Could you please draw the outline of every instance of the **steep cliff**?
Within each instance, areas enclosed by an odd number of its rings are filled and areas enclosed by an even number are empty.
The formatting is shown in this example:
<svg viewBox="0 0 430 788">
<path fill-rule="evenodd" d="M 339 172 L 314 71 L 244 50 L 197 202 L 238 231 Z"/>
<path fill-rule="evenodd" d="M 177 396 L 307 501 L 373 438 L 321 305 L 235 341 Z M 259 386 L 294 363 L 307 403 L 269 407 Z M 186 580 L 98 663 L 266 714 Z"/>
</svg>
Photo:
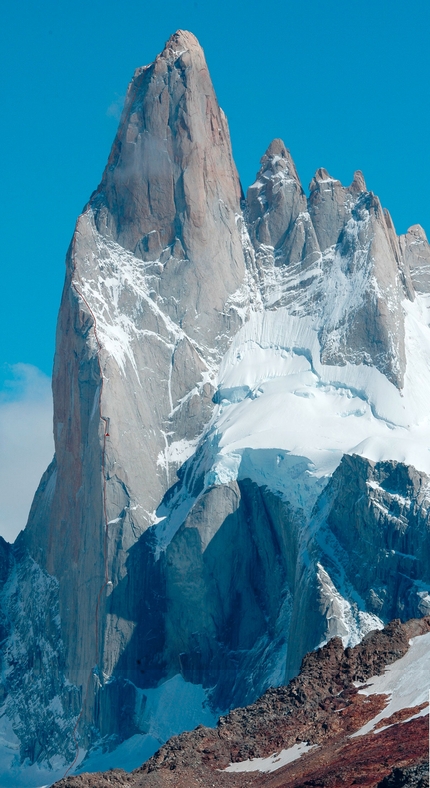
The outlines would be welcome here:
<svg viewBox="0 0 430 788">
<path fill-rule="evenodd" d="M 430 602 L 429 532 L 430 248 L 423 230 L 416 225 L 398 239 L 390 217 L 357 171 L 349 188 L 318 169 L 307 198 L 290 155 L 281 139 L 272 141 L 244 200 L 232 155 L 226 120 L 217 103 L 202 51 L 193 34 L 178 30 L 152 65 L 137 70 L 129 87 L 119 128 L 102 180 L 78 220 L 66 262 L 66 278 L 59 316 L 53 381 L 55 457 L 40 482 L 26 529 L 13 548 L 0 544 L 3 734 L 7 752 L 4 785 L 38 785 L 85 761 L 86 766 L 126 762 L 131 748 L 136 766 L 170 736 L 201 723 L 214 724 L 220 713 L 255 699 L 270 686 L 279 686 L 298 672 L 303 655 L 336 635 L 349 647 L 390 619 L 428 614 Z"/>
<path fill-rule="evenodd" d="M 94 665 L 98 666 L 94 683 L 106 682 L 133 635 L 135 601 L 129 592 L 126 563 L 128 552 L 153 520 L 155 509 L 175 477 L 175 469 L 192 448 L 210 414 L 214 363 L 220 358 L 227 336 L 242 324 L 233 297 L 245 278 L 244 257 L 236 222 L 241 190 L 232 158 L 227 123 L 218 106 L 201 49 L 193 35 L 181 31 L 171 38 L 152 66 L 137 70 L 129 87 L 119 130 L 100 186 L 78 220 L 67 260 L 67 274 L 59 318 L 54 376 L 56 462 L 38 491 L 24 539 L 32 558 L 59 581 L 59 605 L 69 680 L 83 689 L 85 720 L 94 722 L 93 688 L 86 694 L 85 687 Z"/>
</svg>

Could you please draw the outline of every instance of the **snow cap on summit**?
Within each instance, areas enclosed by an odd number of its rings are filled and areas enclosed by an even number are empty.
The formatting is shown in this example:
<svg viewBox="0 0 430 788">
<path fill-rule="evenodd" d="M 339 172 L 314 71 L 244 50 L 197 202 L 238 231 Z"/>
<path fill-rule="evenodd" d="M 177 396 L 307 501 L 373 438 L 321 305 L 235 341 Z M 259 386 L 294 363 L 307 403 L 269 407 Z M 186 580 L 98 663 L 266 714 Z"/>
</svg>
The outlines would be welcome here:
<svg viewBox="0 0 430 788">
<path fill-rule="evenodd" d="M 294 162 L 288 149 L 282 139 L 276 137 L 270 144 L 260 162 L 260 173 L 266 169 L 273 161 L 279 162 L 280 158 L 286 161 L 282 163 L 281 167 L 299 183 L 300 181 Z"/>
<path fill-rule="evenodd" d="M 331 177 L 327 170 L 324 168 L 318 168 L 309 186 L 309 189 L 311 192 L 318 188 L 320 183 L 331 182 L 337 185 L 341 185 L 340 181 Z"/>
</svg>

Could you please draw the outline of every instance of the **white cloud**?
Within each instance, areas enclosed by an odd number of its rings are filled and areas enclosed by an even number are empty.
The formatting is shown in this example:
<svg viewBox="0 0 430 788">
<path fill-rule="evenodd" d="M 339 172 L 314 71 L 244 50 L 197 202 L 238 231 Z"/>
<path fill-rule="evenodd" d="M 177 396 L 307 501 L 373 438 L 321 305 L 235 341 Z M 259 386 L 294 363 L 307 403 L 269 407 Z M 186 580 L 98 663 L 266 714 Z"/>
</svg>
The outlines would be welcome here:
<svg viewBox="0 0 430 788">
<path fill-rule="evenodd" d="M 123 107 L 125 99 L 125 95 L 120 95 L 116 93 L 115 98 L 111 103 L 107 109 L 106 114 L 111 117 L 119 121 L 121 117 Z"/>
<path fill-rule="evenodd" d="M 50 379 L 34 366 L 26 364 L 17 364 L 10 367 L 10 376 L 0 394 L 0 534 L 8 541 L 13 541 L 19 532 L 25 527 L 33 497 L 41 477 L 52 458 L 54 451 L 52 421 L 52 399 Z"/>
</svg>

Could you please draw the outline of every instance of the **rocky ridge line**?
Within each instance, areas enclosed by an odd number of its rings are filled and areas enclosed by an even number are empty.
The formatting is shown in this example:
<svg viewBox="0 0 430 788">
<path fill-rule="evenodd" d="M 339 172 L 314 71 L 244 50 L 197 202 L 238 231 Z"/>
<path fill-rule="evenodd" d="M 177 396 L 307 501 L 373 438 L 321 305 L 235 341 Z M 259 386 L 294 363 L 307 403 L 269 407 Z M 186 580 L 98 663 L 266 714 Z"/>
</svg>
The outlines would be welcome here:
<svg viewBox="0 0 430 788">
<path fill-rule="evenodd" d="M 410 709 L 403 714 L 410 721 L 402 722 L 402 715 L 383 721 L 388 727 L 376 736 L 371 733 L 352 740 L 348 737 L 385 707 L 385 696 L 359 694 L 354 682 L 363 683 L 372 676 L 382 674 L 385 668 L 406 654 L 410 639 L 430 632 L 430 616 L 422 619 L 413 619 L 403 624 L 395 620 L 382 630 L 370 632 L 356 647 L 343 649 L 340 638 L 334 638 L 322 648 L 305 656 L 300 673 L 287 686 L 269 689 L 259 700 L 247 707 L 236 709 L 220 719 L 216 729 L 200 727 L 171 739 L 144 765 L 130 773 L 117 770 L 95 775 L 84 774 L 56 782 L 56 788 L 104 788 L 112 785 L 148 788 L 171 786 L 193 788 L 203 785 L 224 786 L 288 786 L 294 788 L 316 786 L 333 788 L 352 784 L 352 778 L 364 788 L 415 784 L 397 782 L 403 773 L 417 774 L 419 780 L 428 753 L 425 732 L 428 728 L 428 717 L 409 718 L 418 710 Z M 297 742 L 306 742 L 320 747 L 272 773 L 227 773 L 223 770 L 231 763 L 268 756 L 293 745 Z"/>
<path fill-rule="evenodd" d="M 67 273 L 58 326 L 54 382 L 56 456 L 41 480 L 26 529 L 12 550 L 0 545 L 0 577 L 5 580 L 0 626 L 4 639 L 0 709 L 20 740 L 19 759 L 49 763 L 53 755 L 72 761 L 79 745 L 84 751 L 107 741 L 113 746 L 138 733 L 149 733 L 152 722 L 145 717 L 145 694 L 164 687 L 171 678 L 202 689 L 206 706 L 195 706 L 201 722 L 209 702 L 212 712 L 251 702 L 269 686 L 281 684 L 298 671 L 303 654 L 335 634 L 352 644 L 373 627 L 398 616 L 406 618 L 430 611 L 429 516 L 428 477 L 387 455 L 383 464 L 352 456 L 356 441 L 332 454 L 335 427 L 322 448 L 335 457 L 322 507 L 312 507 L 330 473 L 316 477 L 308 456 L 294 456 L 295 440 L 278 445 L 279 433 L 274 431 L 265 449 L 254 451 L 249 429 L 235 458 L 242 467 L 217 476 L 220 442 L 218 406 L 234 421 L 235 401 L 251 410 L 271 381 L 275 356 L 309 367 L 307 381 L 317 372 L 326 394 L 327 383 L 357 403 L 358 411 L 347 408 L 348 422 L 371 423 L 376 411 L 365 381 L 375 373 L 393 395 L 408 378 L 406 311 L 419 305 L 423 316 L 411 358 L 421 378 L 425 372 L 426 297 L 430 289 L 430 248 L 422 228 L 415 226 L 399 239 L 390 218 L 358 172 L 348 188 L 319 168 L 307 199 L 290 155 L 281 139 L 271 142 L 245 202 L 233 160 L 226 120 L 217 102 L 201 48 L 193 34 L 178 30 L 152 65 L 137 70 L 129 88 L 120 125 L 101 183 L 79 219 L 67 259 Z M 248 330 L 265 355 L 266 378 L 215 391 L 217 370 L 240 334 Z M 278 408 L 283 418 L 300 423 L 298 403 Z M 427 415 L 430 377 L 419 392 Z M 51 672 L 41 671 L 43 658 L 51 662 Z M 375 537 L 374 549 L 368 550 L 369 532 Z M 261 316 L 261 334 L 251 333 Z M 395 445 L 387 431 L 388 455 Z M 314 344 L 302 335 L 307 325 Z M 309 393 L 308 383 L 297 396 Z"/>
</svg>

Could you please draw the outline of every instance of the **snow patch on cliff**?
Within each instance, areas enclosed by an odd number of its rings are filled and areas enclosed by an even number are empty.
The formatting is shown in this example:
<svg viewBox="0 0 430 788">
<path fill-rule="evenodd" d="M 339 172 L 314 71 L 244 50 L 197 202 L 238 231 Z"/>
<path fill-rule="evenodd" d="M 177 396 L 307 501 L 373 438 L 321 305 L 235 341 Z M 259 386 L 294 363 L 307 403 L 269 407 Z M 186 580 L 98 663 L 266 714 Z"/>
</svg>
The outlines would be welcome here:
<svg viewBox="0 0 430 788">
<path fill-rule="evenodd" d="M 377 368 L 363 364 L 327 365 L 320 362 L 319 327 L 314 318 L 291 315 L 286 308 L 254 314 L 235 337 L 221 364 L 218 379 L 218 404 L 211 427 L 219 436 L 213 483 L 221 483 L 241 466 L 236 457 L 248 449 L 273 449 L 308 460 L 307 473 L 317 478 L 330 477 L 345 453 L 356 453 L 375 461 L 397 460 L 430 474 L 430 419 L 428 405 L 430 394 L 430 298 L 418 295 L 414 303 L 405 300 L 407 364 L 404 389 L 400 392 Z"/>
<path fill-rule="evenodd" d="M 377 629 L 383 629 L 384 625 L 380 618 L 364 610 L 364 604 L 362 600 L 349 601 L 352 597 L 357 596 L 350 587 L 346 587 L 345 581 L 339 583 L 339 591 L 334 584 L 329 574 L 319 562 L 317 568 L 317 579 L 319 587 L 320 605 L 327 623 L 326 628 L 325 639 L 319 644 L 319 648 L 334 637 L 341 637 L 344 647 L 352 647 L 359 643 L 368 632 Z"/>
<path fill-rule="evenodd" d="M 136 723 L 140 729 L 148 731 L 143 734 L 136 734 L 123 742 L 113 750 L 107 751 L 101 746 L 91 751 L 74 773 L 103 771 L 113 768 L 121 768 L 127 771 L 132 771 L 153 755 L 169 738 L 186 730 L 193 730 L 199 723 L 214 728 L 218 719 L 210 710 L 207 699 L 207 693 L 201 685 L 195 685 L 185 681 L 181 675 L 178 674 L 156 688 L 137 690 L 137 698 L 135 712 Z"/>
<path fill-rule="evenodd" d="M 387 667 L 383 675 L 370 678 L 364 684 L 355 684 L 360 688 L 359 693 L 368 696 L 374 694 L 385 694 L 387 698 L 387 704 L 381 712 L 351 736 L 355 737 L 363 735 L 373 730 L 376 735 L 383 727 L 375 729 L 376 725 L 382 720 L 403 709 L 411 709 L 411 717 L 429 715 L 430 667 L 430 633 L 413 638 L 410 642 L 410 648 L 403 657 Z M 423 704 L 427 704 L 420 712 L 416 713 L 412 710 Z"/>
<path fill-rule="evenodd" d="M 296 760 L 319 745 L 310 745 L 300 742 L 287 749 L 284 749 L 277 753 L 265 758 L 255 758 L 240 762 L 232 763 L 222 771 L 231 772 L 252 772 L 257 771 L 265 773 L 273 772 L 282 767 Z"/>
</svg>

